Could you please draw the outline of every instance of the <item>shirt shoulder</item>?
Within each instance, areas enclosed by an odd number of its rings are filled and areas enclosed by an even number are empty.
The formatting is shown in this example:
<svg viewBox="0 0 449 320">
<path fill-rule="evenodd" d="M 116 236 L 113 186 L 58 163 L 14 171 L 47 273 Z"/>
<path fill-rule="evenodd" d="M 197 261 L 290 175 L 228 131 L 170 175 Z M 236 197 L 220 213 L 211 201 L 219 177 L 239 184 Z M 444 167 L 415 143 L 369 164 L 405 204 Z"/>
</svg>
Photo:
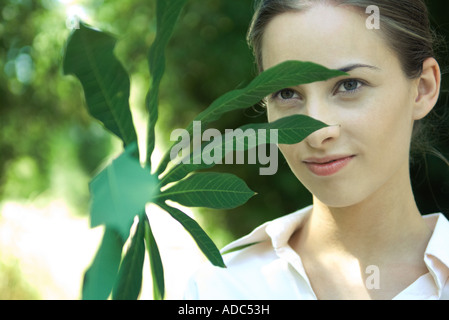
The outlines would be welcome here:
<svg viewBox="0 0 449 320">
<path fill-rule="evenodd" d="M 262 270 L 276 259 L 276 256 L 269 241 L 262 241 L 223 255 L 223 259 L 226 266 L 225 268 L 214 266 L 207 262 L 201 265 L 191 278 L 185 295 L 185 299 L 202 299 L 220 300 L 235 299 L 239 300 L 250 299 L 255 299 L 259 296 L 261 292 L 266 292 L 266 288 L 261 290 L 260 286 L 264 281 L 264 276 Z"/>
<path fill-rule="evenodd" d="M 243 300 L 248 299 L 287 299 L 293 296 L 291 290 L 294 290 L 294 282 L 286 271 L 289 269 L 288 262 L 278 256 L 277 248 L 286 245 L 291 235 L 310 209 L 306 208 L 293 213 L 265 223 L 255 229 L 249 234 L 231 243 L 223 248 L 222 253 L 226 268 L 217 267 L 207 263 L 201 266 L 190 280 L 185 297 L 187 299 L 218 299 L 222 300 L 231 299 Z"/>
<path fill-rule="evenodd" d="M 424 260 L 436 285 L 440 299 L 449 299 L 449 222 L 445 215 L 441 213 L 432 214 L 423 216 L 433 231 L 425 252 Z"/>
</svg>

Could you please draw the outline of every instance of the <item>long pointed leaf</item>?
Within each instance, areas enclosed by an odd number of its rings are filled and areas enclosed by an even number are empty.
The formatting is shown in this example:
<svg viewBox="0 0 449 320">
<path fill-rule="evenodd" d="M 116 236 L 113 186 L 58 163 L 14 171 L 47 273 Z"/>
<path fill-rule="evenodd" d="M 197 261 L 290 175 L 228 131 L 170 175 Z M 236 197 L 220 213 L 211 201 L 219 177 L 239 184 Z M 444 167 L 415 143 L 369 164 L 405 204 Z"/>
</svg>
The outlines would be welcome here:
<svg viewBox="0 0 449 320">
<path fill-rule="evenodd" d="M 137 229 L 131 241 L 131 244 L 125 255 L 121 264 L 115 285 L 112 292 L 112 298 L 115 300 L 137 300 L 141 290 L 142 282 L 142 275 L 145 253 L 145 245 L 144 241 L 145 233 L 145 221 L 141 219 L 138 224 Z"/>
<path fill-rule="evenodd" d="M 168 213 L 181 224 L 192 237 L 197 244 L 200 249 L 212 264 L 219 267 L 226 267 L 220 252 L 214 243 L 206 233 L 199 225 L 196 221 L 180 210 L 168 205 L 163 201 L 158 201 L 157 204 Z"/>
<path fill-rule="evenodd" d="M 327 80 L 334 77 L 347 74 L 337 70 L 331 70 L 320 65 L 311 62 L 295 61 L 287 61 L 270 68 L 263 72 L 258 76 L 245 88 L 231 91 L 218 98 L 205 110 L 196 117 L 193 121 L 200 121 L 205 125 L 210 122 L 217 120 L 225 113 L 234 110 L 249 107 L 257 103 L 270 94 L 284 88 L 297 85 Z M 192 125 L 187 129 L 190 133 Z"/>
<path fill-rule="evenodd" d="M 148 136 L 147 147 L 147 166 L 151 168 L 151 155 L 154 149 L 155 143 L 155 127 L 158 117 L 158 108 L 159 88 L 165 69 L 165 49 L 173 33 L 174 28 L 181 12 L 187 0 L 157 0 L 157 32 L 156 37 L 149 51 L 148 60 L 152 81 L 151 88 L 148 93 L 146 101 L 149 114 Z"/>
<path fill-rule="evenodd" d="M 213 149 L 224 158 L 229 151 L 243 151 L 265 144 L 271 143 L 269 134 L 271 130 L 277 130 L 277 141 L 274 143 L 285 144 L 294 144 L 300 142 L 312 133 L 326 126 L 326 124 L 312 118 L 302 115 L 292 115 L 270 123 L 261 123 L 244 125 L 233 131 L 232 135 L 228 136 L 225 134 L 209 143 L 205 143 L 200 150 L 194 150 L 190 153 L 188 161 L 181 162 L 169 170 L 163 177 L 160 182 L 162 187 L 169 183 L 182 179 L 191 172 L 212 167 L 215 163 L 208 164 L 202 160 L 204 148 Z"/>
<path fill-rule="evenodd" d="M 242 205 L 256 193 L 249 189 L 245 182 L 236 176 L 228 173 L 202 172 L 200 173 L 194 173 L 185 179 L 178 182 L 173 186 L 164 191 L 155 198 L 155 200 L 171 200 L 179 203 L 182 205 L 190 207 L 205 207 L 217 209 L 230 209 Z"/>
<path fill-rule="evenodd" d="M 346 73 L 336 70 L 330 70 L 325 67 L 311 62 L 293 61 L 287 61 L 266 70 L 260 74 L 245 88 L 231 91 L 218 98 L 205 110 L 196 117 L 193 121 L 201 121 L 202 127 L 205 128 L 207 124 L 220 118 L 225 113 L 234 110 L 250 107 L 256 104 L 270 94 L 285 88 L 318 81 L 322 81 L 339 76 L 346 75 Z M 164 172 L 169 162 L 169 153 L 167 151 L 157 170 L 158 175 Z M 193 122 L 185 129 L 191 134 L 193 129 Z"/>
<path fill-rule="evenodd" d="M 82 291 L 82 298 L 85 300 L 106 300 L 110 294 L 117 276 L 121 259 L 121 255 L 124 242 L 119 234 L 114 229 L 106 228 L 100 247 L 91 265 L 85 273 Z"/>
<path fill-rule="evenodd" d="M 116 42 L 115 38 L 105 33 L 90 28 L 80 22 L 80 28 L 74 31 L 69 38 L 66 49 L 63 64 L 63 69 L 65 74 L 73 74 L 79 79 L 83 87 L 88 109 L 91 115 L 98 120 L 110 131 L 116 135 L 127 145 L 138 140 L 137 139 L 129 106 L 130 81 L 129 77 L 125 70 L 113 53 Z"/>
<path fill-rule="evenodd" d="M 147 251 L 149 256 L 151 272 L 153 281 L 153 300 L 163 300 L 165 295 L 165 288 L 164 271 L 162 261 L 158 247 L 156 241 L 152 232 L 150 224 L 147 218 L 145 218 L 145 241 L 147 245 Z"/>
</svg>

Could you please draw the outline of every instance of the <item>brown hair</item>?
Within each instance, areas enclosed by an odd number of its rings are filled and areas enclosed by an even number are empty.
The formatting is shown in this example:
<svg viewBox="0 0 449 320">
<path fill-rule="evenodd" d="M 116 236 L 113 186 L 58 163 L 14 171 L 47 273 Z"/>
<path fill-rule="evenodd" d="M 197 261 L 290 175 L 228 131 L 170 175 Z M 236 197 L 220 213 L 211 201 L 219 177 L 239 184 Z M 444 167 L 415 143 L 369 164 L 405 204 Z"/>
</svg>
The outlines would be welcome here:
<svg viewBox="0 0 449 320">
<path fill-rule="evenodd" d="M 431 57 L 436 58 L 435 47 L 439 44 L 440 40 L 432 30 L 429 22 L 427 6 L 423 0 L 260 0 L 256 1 L 256 10 L 247 35 L 248 44 L 252 48 L 259 71 L 263 71 L 261 46 L 265 29 L 268 24 L 275 16 L 288 12 L 305 10 L 313 5 L 327 3 L 341 6 L 345 5 L 358 8 L 365 13 L 366 8 L 371 5 L 377 6 L 380 11 L 379 19 L 382 33 L 387 43 L 399 57 L 405 75 L 411 79 L 419 77 L 422 73 L 423 63 L 426 59 Z M 427 126 L 420 120 L 415 123 L 412 140 L 412 151 L 436 153 L 434 149 L 429 146 L 429 142 Z"/>
</svg>

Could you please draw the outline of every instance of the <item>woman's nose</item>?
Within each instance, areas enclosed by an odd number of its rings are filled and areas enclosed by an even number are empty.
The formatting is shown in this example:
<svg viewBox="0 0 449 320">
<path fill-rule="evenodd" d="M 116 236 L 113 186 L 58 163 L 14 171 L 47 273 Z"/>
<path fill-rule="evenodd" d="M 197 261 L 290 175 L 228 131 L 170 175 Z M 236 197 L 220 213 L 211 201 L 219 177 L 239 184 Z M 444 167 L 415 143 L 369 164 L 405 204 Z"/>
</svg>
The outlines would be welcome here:
<svg viewBox="0 0 449 320">
<path fill-rule="evenodd" d="M 337 124 L 336 118 L 338 118 L 336 114 L 332 112 L 334 108 L 327 102 L 320 99 L 316 97 L 311 97 L 308 101 L 307 105 L 305 107 L 306 115 L 330 125 L 326 127 L 316 131 L 309 135 L 305 140 L 310 147 L 319 149 L 324 147 L 330 142 L 335 140 L 340 137 L 341 129 L 341 125 Z"/>
<path fill-rule="evenodd" d="M 330 126 L 320 129 L 314 132 L 308 136 L 305 140 L 308 145 L 313 148 L 318 149 L 323 148 L 331 142 L 337 139 L 340 135 L 341 130 L 341 126 L 339 125 L 330 125 Z"/>
</svg>

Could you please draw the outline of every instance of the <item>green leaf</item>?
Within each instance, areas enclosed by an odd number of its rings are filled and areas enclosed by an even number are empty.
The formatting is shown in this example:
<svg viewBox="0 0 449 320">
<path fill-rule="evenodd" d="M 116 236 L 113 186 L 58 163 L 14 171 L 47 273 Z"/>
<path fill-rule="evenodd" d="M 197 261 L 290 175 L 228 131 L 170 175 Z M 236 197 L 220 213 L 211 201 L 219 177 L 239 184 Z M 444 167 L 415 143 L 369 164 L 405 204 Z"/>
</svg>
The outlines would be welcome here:
<svg viewBox="0 0 449 320">
<path fill-rule="evenodd" d="M 145 233 L 145 220 L 140 219 L 135 233 L 132 238 L 130 246 L 126 253 L 120 266 L 119 272 L 112 293 L 112 298 L 115 300 L 137 300 L 142 286 L 142 275 L 145 253 L 145 245 L 144 241 Z"/>
<path fill-rule="evenodd" d="M 210 238 L 199 225 L 196 221 L 189 217 L 188 215 L 176 208 L 169 206 L 162 201 L 156 202 L 162 209 L 166 211 L 184 227 L 190 234 L 200 249 L 212 264 L 219 267 L 226 267 L 220 252 L 214 243 Z"/>
<path fill-rule="evenodd" d="M 165 295 L 165 288 L 164 271 L 162 261 L 158 247 L 157 243 L 152 232 L 150 224 L 146 217 L 145 224 L 145 241 L 147 245 L 147 251 L 149 256 L 151 272 L 153 281 L 153 300 L 163 300 Z"/>
<path fill-rule="evenodd" d="M 146 169 L 142 168 L 137 158 L 133 155 L 137 149 L 136 144 L 132 144 L 116 159 L 93 179 L 90 184 L 92 202 L 90 212 L 91 223 L 92 227 L 104 224 L 108 227 L 116 229 L 122 236 L 124 240 L 128 238 L 130 229 L 136 215 L 144 210 L 146 203 L 150 202 L 156 190 L 157 179 Z"/>
<path fill-rule="evenodd" d="M 204 111 L 197 116 L 193 121 L 201 121 L 203 125 L 219 119 L 225 113 L 234 110 L 249 107 L 256 104 L 262 99 L 272 93 L 287 87 L 319 81 L 323 81 L 338 76 L 346 75 L 346 73 L 336 70 L 330 70 L 325 67 L 311 62 L 295 61 L 286 61 L 266 70 L 259 75 L 245 88 L 231 91 L 218 98 Z M 191 133 L 192 124 L 186 129 Z"/>
<path fill-rule="evenodd" d="M 339 76 L 346 75 L 346 73 L 336 70 L 330 70 L 325 67 L 311 62 L 293 61 L 287 61 L 266 70 L 260 74 L 245 88 L 231 91 L 218 98 L 205 110 L 196 117 L 193 121 L 201 121 L 202 127 L 205 128 L 207 124 L 220 118 L 225 113 L 233 110 L 245 108 L 255 105 L 270 94 L 285 88 L 318 81 L 322 81 Z M 164 171 L 169 161 L 169 153 L 167 151 L 157 170 L 158 175 Z M 185 129 L 191 134 L 193 129 L 193 122 Z"/>
<path fill-rule="evenodd" d="M 85 273 L 82 291 L 82 298 L 85 300 L 106 300 L 109 296 L 113 287 L 119 268 L 122 250 L 124 243 L 121 236 L 113 229 L 106 228 L 99 250 L 97 252 L 92 264 Z"/>
<path fill-rule="evenodd" d="M 158 0 L 156 5 L 157 7 L 157 30 L 156 37 L 149 51 L 148 60 L 152 81 L 151 88 L 148 93 L 146 99 L 147 109 L 149 113 L 148 138 L 147 147 L 147 166 L 151 168 L 151 155 L 154 149 L 155 143 L 155 127 L 158 117 L 158 110 L 159 88 L 165 69 L 166 62 L 165 59 L 165 53 L 166 47 L 173 33 L 175 25 L 186 2 L 186 0 Z"/>
<path fill-rule="evenodd" d="M 102 123 L 110 131 L 119 137 L 126 146 L 137 140 L 129 105 L 130 82 L 128 74 L 114 55 L 113 51 L 116 43 L 116 39 L 108 34 L 90 28 L 80 22 L 80 28 L 76 30 L 70 35 L 66 48 L 63 64 L 64 75 L 73 74 L 79 79 L 83 87 L 88 109 L 91 115 Z"/>
<path fill-rule="evenodd" d="M 202 145 L 201 150 L 193 150 L 189 156 L 189 161 L 181 162 L 170 169 L 161 179 L 160 184 L 164 186 L 169 183 L 182 179 L 190 173 L 197 170 L 209 168 L 215 165 L 215 163 L 209 164 L 202 160 L 203 149 L 207 147 L 215 150 L 224 157 L 229 150 L 236 151 L 244 151 L 264 144 L 271 143 L 270 130 L 277 130 L 277 140 L 273 143 L 288 144 L 294 144 L 300 142 L 315 131 L 328 126 L 322 122 L 303 115 L 294 115 L 285 117 L 269 123 L 261 123 L 244 125 L 233 131 L 233 135 L 222 135 L 211 142 L 206 143 Z"/>
<path fill-rule="evenodd" d="M 254 242 L 247 244 L 242 245 L 232 248 L 228 249 L 228 250 L 220 252 L 223 254 L 223 255 L 234 252 L 245 249 L 246 248 L 256 245 L 262 242 L 258 241 L 258 242 Z"/>
<path fill-rule="evenodd" d="M 249 189 L 245 182 L 233 174 L 224 173 L 204 172 L 202 173 L 195 173 L 184 179 L 178 182 L 173 186 L 164 191 L 156 197 L 156 200 L 171 200 L 188 207 L 205 207 L 217 209 L 230 209 L 242 205 L 247 202 L 249 198 L 256 194 Z"/>
<path fill-rule="evenodd" d="M 277 143 L 282 144 L 295 144 L 300 142 L 314 132 L 328 126 L 328 125 L 320 121 L 304 115 L 299 115 L 297 114 L 281 118 L 275 121 L 267 123 L 248 124 L 240 127 L 243 132 L 254 131 L 258 139 L 252 139 L 244 140 L 245 144 L 241 143 L 236 145 L 245 147 L 234 150 L 244 150 L 255 147 L 262 144 L 271 142 L 270 135 L 270 130 L 276 130 L 277 134 Z M 236 137 L 242 140 L 245 138 L 245 134 L 241 134 Z M 250 142 L 256 141 L 258 142 L 255 144 Z"/>
</svg>

